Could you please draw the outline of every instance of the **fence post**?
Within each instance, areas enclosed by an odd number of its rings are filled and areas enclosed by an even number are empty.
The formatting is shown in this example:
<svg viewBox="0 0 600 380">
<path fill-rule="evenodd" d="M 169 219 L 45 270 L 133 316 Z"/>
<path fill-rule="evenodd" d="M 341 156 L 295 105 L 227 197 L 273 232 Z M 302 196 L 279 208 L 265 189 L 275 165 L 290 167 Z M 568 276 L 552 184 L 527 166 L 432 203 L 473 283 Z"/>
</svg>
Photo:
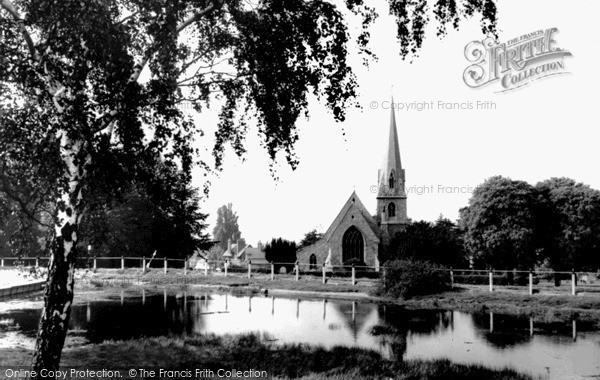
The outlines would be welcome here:
<svg viewBox="0 0 600 380">
<path fill-rule="evenodd" d="M 121 270 L 124 270 L 125 268 L 125 263 L 123 255 L 121 258 Z"/>
<path fill-rule="evenodd" d="M 187 275 L 188 259 L 186 259 L 188 258 L 184 259 L 184 269 L 183 271 L 184 275 Z"/>
<path fill-rule="evenodd" d="M 493 292 L 493 271 L 491 268 L 489 271 L 489 291 L 492 292 Z"/>
<path fill-rule="evenodd" d="M 4 267 L 5 266 L 4 262 L 4 258 L 3 257 L 0 261 L 0 267 Z"/>
<path fill-rule="evenodd" d="M 98 258 L 94 257 L 93 262 L 93 267 L 94 273 L 97 269 L 97 259 Z"/>
<path fill-rule="evenodd" d="M 352 285 L 355 286 L 356 282 L 355 271 L 355 267 L 353 263 L 352 268 Z"/>
<path fill-rule="evenodd" d="M 274 270 L 274 265 L 275 264 L 271 263 L 271 280 L 274 280 L 274 274 L 275 268 Z"/>
<path fill-rule="evenodd" d="M 574 297 L 576 294 L 576 285 L 575 278 L 576 280 L 576 275 L 574 271 L 572 271 L 571 276 L 571 282 L 572 288 L 571 293 Z"/>
<path fill-rule="evenodd" d="M 206 276 L 208 276 L 208 270 L 209 262 L 210 261 L 206 260 L 206 264 L 204 270 L 205 277 Z"/>
<path fill-rule="evenodd" d="M 225 277 L 227 277 L 228 269 L 228 263 L 227 260 L 224 264 L 224 271 Z"/>
<path fill-rule="evenodd" d="M 325 284 L 326 284 L 326 275 L 325 264 L 323 264 L 322 267 L 322 283 Z"/>
<path fill-rule="evenodd" d="M 145 273 L 146 267 L 146 259 L 144 256 L 142 259 L 142 273 Z"/>
<path fill-rule="evenodd" d="M 247 273 L 248 278 L 251 278 L 251 261 L 249 261 L 248 264 L 248 275 Z"/>
<path fill-rule="evenodd" d="M 450 270 L 450 276 L 451 288 L 454 288 L 454 273 L 452 267 Z"/>
<path fill-rule="evenodd" d="M 35 267 L 38 268 L 39 268 L 39 257 L 36 257 L 35 263 Z"/>
<path fill-rule="evenodd" d="M 167 273 L 168 265 L 167 259 L 165 256 L 164 261 L 164 271 L 165 275 Z"/>
<path fill-rule="evenodd" d="M 296 281 L 299 281 L 299 267 L 298 262 L 295 263 L 295 267 L 296 275 L 295 273 Z"/>
<path fill-rule="evenodd" d="M 533 273 L 530 269 L 529 276 L 529 295 L 533 295 Z"/>
</svg>

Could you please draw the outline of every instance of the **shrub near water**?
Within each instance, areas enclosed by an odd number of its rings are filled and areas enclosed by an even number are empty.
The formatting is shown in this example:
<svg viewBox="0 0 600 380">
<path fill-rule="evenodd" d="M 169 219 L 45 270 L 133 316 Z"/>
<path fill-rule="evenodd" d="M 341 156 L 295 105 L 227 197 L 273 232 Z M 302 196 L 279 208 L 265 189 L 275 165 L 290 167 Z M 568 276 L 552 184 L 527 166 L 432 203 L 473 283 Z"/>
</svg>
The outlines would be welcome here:
<svg viewBox="0 0 600 380">
<path fill-rule="evenodd" d="M 385 264 L 386 272 L 381 284 L 381 293 L 388 296 L 395 297 L 410 298 L 414 296 L 437 293 L 446 290 L 450 288 L 450 277 L 448 272 L 442 267 L 426 261 L 412 260 L 394 260 Z"/>
</svg>

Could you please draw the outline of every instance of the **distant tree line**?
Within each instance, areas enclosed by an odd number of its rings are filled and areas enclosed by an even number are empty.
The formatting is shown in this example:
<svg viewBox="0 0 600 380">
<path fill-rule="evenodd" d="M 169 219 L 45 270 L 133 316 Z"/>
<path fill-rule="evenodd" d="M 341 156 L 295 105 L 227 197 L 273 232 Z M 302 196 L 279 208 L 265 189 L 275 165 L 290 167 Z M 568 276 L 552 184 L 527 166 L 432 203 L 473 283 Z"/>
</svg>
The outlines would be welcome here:
<svg viewBox="0 0 600 380">
<path fill-rule="evenodd" d="M 412 222 L 406 226 L 404 230 L 398 233 L 391 238 L 389 245 L 385 251 L 381 252 L 380 257 L 380 262 L 385 262 L 389 260 L 404 259 L 414 259 L 428 261 L 450 267 L 463 267 L 468 265 L 464 251 L 462 241 L 461 234 L 457 226 L 451 221 L 440 216 L 440 218 L 434 223 L 423 221 Z"/>
<path fill-rule="evenodd" d="M 442 218 L 433 223 L 422 221 L 412 222 L 401 232 L 393 236 L 388 247 L 380 256 L 380 261 L 403 259 L 413 259 L 424 260 L 450 267 L 464 267 L 529 270 L 539 267 L 561 271 L 579 270 L 596 271 L 600 268 L 600 191 L 568 178 L 553 178 L 531 185 L 526 182 L 495 176 L 476 187 L 467 207 L 461 208 L 458 224 Z"/>
<path fill-rule="evenodd" d="M 512 180 L 501 176 L 497 176 L 489 179 L 475 189 L 468 206 L 460 210 L 459 224 L 463 234 L 464 244 L 467 253 L 477 267 L 531 269 L 537 265 L 544 264 L 555 270 L 588 270 L 595 271 L 600 268 L 600 191 L 568 178 L 552 178 L 541 182 L 533 186 L 523 181 Z"/>
</svg>

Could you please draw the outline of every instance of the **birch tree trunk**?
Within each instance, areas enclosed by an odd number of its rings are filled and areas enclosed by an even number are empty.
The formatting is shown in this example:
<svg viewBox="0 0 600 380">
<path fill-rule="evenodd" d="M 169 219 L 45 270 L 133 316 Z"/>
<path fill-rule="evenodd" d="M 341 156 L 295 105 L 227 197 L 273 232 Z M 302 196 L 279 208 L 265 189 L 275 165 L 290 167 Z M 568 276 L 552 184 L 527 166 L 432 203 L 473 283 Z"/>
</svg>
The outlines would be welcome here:
<svg viewBox="0 0 600 380">
<path fill-rule="evenodd" d="M 66 175 L 69 181 L 67 187 L 58 202 L 58 216 L 55 226 L 55 236 L 52 244 L 44 300 L 44 306 L 39 324 L 38 333 L 32 365 L 32 369 L 39 373 L 41 369 L 58 370 L 62 351 L 68 328 L 74 292 L 74 277 L 76 257 L 75 247 L 78 240 L 77 232 L 82 213 L 82 183 L 86 164 L 82 141 L 72 141 L 68 136 L 67 132 L 63 130 L 59 133 L 61 156 L 66 167 Z"/>
</svg>

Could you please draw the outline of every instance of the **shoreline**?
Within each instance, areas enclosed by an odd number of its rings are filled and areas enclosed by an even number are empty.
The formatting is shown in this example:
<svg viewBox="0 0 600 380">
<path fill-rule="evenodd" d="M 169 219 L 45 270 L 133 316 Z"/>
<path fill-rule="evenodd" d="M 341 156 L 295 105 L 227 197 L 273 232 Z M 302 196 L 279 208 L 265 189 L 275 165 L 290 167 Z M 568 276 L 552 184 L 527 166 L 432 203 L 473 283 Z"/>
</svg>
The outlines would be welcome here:
<svg viewBox="0 0 600 380">
<path fill-rule="evenodd" d="M 345 278 L 329 278 L 327 284 L 322 284 L 319 277 L 301 276 L 300 281 L 295 281 L 294 276 L 282 276 L 270 281 L 270 276 L 258 274 L 250 278 L 235 273 L 228 276 L 204 276 L 196 273 L 188 274 L 182 282 L 180 277 L 156 271 L 142 273 L 138 270 L 108 270 L 95 273 L 87 272 L 78 279 L 76 293 L 94 293 L 98 290 L 110 291 L 144 289 L 152 291 L 195 289 L 239 295 L 266 295 L 287 298 L 347 300 L 395 305 L 409 309 L 452 310 L 467 312 L 488 312 L 527 317 L 556 322 L 569 322 L 575 319 L 591 322 L 595 328 L 600 329 L 600 297 L 596 294 L 582 294 L 575 296 L 560 294 L 536 294 L 531 296 L 523 293 L 522 289 L 500 288 L 490 293 L 484 286 L 470 285 L 460 285 L 451 290 L 436 294 L 418 296 L 407 300 L 384 297 L 377 294 L 377 280 L 360 279 L 355 287 Z"/>
</svg>

